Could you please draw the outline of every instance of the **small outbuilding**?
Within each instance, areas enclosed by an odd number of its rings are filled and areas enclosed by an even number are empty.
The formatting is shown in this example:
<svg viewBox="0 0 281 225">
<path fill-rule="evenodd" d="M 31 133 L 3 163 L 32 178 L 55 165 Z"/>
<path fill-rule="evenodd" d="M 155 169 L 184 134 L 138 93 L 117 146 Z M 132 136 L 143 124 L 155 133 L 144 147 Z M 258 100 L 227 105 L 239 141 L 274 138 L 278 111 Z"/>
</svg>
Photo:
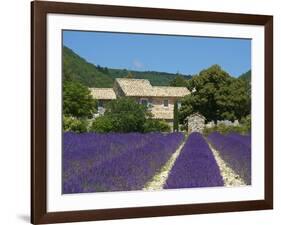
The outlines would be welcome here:
<svg viewBox="0 0 281 225">
<path fill-rule="evenodd" d="M 205 128 L 205 122 L 206 118 L 202 115 L 199 113 L 193 113 L 185 119 L 189 134 L 190 133 L 194 132 L 198 132 L 202 133 L 204 128 Z"/>
<path fill-rule="evenodd" d="M 108 102 L 117 98 L 115 93 L 113 89 L 114 88 L 90 88 L 91 93 L 93 98 L 97 100 L 98 106 L 98 113 L 94 116 L 97 117 L 104 114 L 105 110 L 105 106 Z"/>
</svg>

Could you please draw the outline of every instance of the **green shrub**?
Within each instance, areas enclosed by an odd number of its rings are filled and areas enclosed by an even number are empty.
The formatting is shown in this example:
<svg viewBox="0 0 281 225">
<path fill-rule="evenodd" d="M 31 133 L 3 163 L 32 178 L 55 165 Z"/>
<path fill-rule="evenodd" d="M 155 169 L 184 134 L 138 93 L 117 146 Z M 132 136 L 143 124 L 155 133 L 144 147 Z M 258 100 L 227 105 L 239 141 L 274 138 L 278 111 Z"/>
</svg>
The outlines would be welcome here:
<svg viewBox="0 0 281 225">
<path fill-rule="evenodd" d="M 89 89 L 78 82 L 70 81 L 68 81 L 63 83 L 63 114 L 69 117 L 82 118 L 92 118 L 93 113 L 95 113 L 97 108 L 97 101 L 93 98 Z"/>
<path fill-rule="evenodd" d="M 251 131 L 251 117 L 252 116 L 248 115 L 247 116 L 242 118 L 241 121 L 242 127 L 243 125 L 249 134 Z"/>
<path fill-rule="evenodd" d="M 242 124 L 238 126 L 227 126 L 223 124 L 219 124 L 211 128 L 204 128 L 203 133 L 206 137 L 207 136 L 211 133 L 217 131 L 215 132 L 220 132 L 222 134 L 226 134 L 234 132 L 235 133 L 245 134 L 249 133 L 249 131 L 248 127 Z"/>
<path fill-rule="evenodd" d="M 111 122 L 111 131 L 116 132 L 126 133 L 129 132 L 143 132 L 143 124 L 145 123 L 147 114 L 147 109 L 145 106 L 138 103 L 133 99 L 125 97 L 121 97 L 123 98 L 118 98 L 115 100 L 110 101 L 106 106 L 106 110 L 104 116 L 106 117 L 105 119 L 105 123 L 110 124 Z M 99 119 L 102 120 L 104 119 Z"/>
<path fill-rule="evenodd" d="M 71 131 L 79 133 L 86 132 L 87 132 L 89 123 L 86 119 L 78 119 L 73 117 L 63 116 L 63 130 L 66 131 Z"/>
<path fill-rule="evenodd" d="M 100 116 L 93 121 L 91 126 L 90 131 L 99 133 L 112 132 L 114 131 L 114 122 L 110 117 L 106 116 Z"/>
<path fill-rule="evenodd" d="M 171 128 L 165 121 L 152 119 L 147 119 L 143 126 L 144 133 L 145 132 L 170 132 L 171 130 Z"/>
<path fill-rule="evenodd" d="M 94 120 L 90 129 L 90 131 L 95 132 L 101 133 L 112 132 L 123 132 L 125 131 L 120 131 L 121 124 L 118 124 L 118 121 L 114 120 L 114 118 L 107 116 L 100 116 Z M 136 131 L 139 132 L 169 132 L 171 131 L 171 127 L 164 121 L 157 120 L 153 119 L 147 119 L 144 123 L 141 129 L 141 131 Z"/>
<path fill-rule="evenodd" d="M 187 127 L 184 125 L 180 125 L 179 128 L 180 131 L 184 131 L 187 132 Z"/>
</svg>

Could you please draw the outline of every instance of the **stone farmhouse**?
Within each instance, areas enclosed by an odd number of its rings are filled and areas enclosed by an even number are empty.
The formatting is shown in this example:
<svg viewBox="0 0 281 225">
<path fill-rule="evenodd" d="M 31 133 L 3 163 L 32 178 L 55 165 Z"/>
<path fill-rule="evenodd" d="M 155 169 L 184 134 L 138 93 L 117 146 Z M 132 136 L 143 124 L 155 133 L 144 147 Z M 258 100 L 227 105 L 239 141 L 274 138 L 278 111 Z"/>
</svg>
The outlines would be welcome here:
<svg viewBox="0 0 281 225">
<path fill-rule="evenodd" d="M 105 109 L 104 108 L 106 102 L 110 101 L 119 97 L 123 97 L 124 96 L 133 98 L 139 103 L 148 106 L 148 108 L 151 112 L 154 118 L 164 120 L 169 123 L 173 123 L 173 116 L 174 104 L 177 100 L 180 108 L 180 102 L 183 97 L 191 93 L 189 91 L 186 87 L 179 87 L 157 86 L 152 86 L 149 80 L 143 79 L 117 78 L 114 83 L 113 88 L 91 88 L 92 97 L 98 100 L 98 113 L 103 114 Z"/>
</svg>

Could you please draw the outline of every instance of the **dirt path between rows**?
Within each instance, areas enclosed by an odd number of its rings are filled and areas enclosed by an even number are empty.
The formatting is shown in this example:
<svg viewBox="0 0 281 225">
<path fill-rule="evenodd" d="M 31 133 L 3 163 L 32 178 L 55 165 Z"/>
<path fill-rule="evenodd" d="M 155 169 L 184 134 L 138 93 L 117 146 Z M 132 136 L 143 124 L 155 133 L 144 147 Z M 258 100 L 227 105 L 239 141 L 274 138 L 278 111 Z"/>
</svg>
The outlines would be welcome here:
<svg viewBox="0 0 281 225">
<path fill-rule="evenodd" d="M 221 175 L 223 178 L 224 184 L 226 187 L 241 186 L 246 186 L 246 184 L 243 180 L 235 171 L 231 169 L 221 157 L 219 153 L 216 149 L 212 147 L 212 145 L 207 142 L 208 143 L 211 150 L 219 167 Z"/>
<path fill-rule="evenodd" d="M 162 190 L 168 177 L 169 173 L 173 166 L 176 160 L 180 154 L 184 145 L 186 141 L 186 138 L 183 142 L 173 154 L 170 158 L 157 174 L 144 186 L 143 190 Z"/>
<path fill-rule="evenodd" d="M 157 174 L 144 186 L 143 190 L 163 190 L 163 188 L 171 170 L 174 165 L 176 160 L 180 154 L 184 145 L 186 141 L 186 138 L 183 142 L 173 154 L 170 158 Z M 242 186 L 246 186 L 246 184 L 243 180 L 235 171 L 230 168 L 227 164 L 221 157 L 218 151 L 206 140 L 212 152 L 219 167 L 222 178 L 223 178 L 224 184 L 227 187 Z"/>
</svg>

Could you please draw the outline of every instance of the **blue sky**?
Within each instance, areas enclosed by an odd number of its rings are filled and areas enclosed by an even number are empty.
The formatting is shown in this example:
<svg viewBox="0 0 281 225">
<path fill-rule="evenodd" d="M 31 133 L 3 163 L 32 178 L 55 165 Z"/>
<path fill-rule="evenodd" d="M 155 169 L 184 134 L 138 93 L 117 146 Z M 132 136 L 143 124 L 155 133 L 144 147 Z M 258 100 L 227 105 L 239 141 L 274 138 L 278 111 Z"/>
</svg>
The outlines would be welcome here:
<svg viewBox="0 0 281 225">
<path fill-rule="evenodd" d="M 93 32 L 75 31 L 63 31 L 63 44 L 71 49 L 89 62 L 106 67 L 134 70 L 147 71 L 156 71 L 189 74 L 196 74 L 214 64 L 218 64 L 232 76 L 238 76 L 251 69 L 251 40 L 247 39 L 217 38 L 182 36 L 156 35 L 135 34 L 121 33 Z"/>
</svg>

